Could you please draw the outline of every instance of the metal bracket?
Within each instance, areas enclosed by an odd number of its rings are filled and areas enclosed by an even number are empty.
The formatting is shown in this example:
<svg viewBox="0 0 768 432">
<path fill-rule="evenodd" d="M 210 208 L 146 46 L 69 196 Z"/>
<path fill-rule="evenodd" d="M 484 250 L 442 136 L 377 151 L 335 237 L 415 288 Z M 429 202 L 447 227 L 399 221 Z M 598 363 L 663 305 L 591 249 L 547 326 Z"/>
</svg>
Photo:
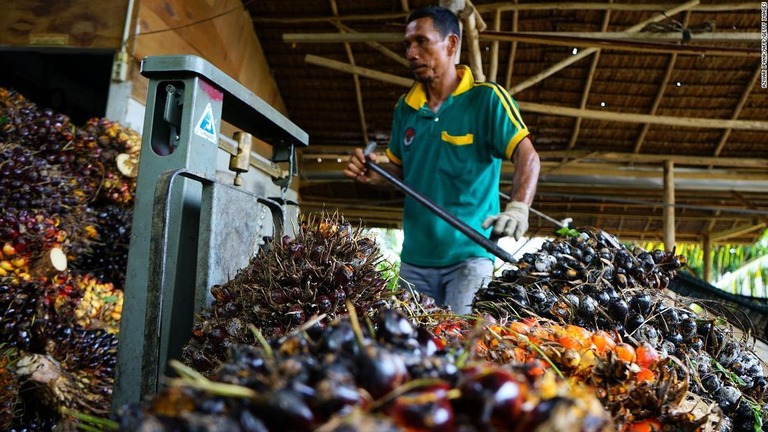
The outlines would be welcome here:
<svg viewBox="0 0 768 432">
<path fill-rule="evenodd" d="M 209 289 L 211 285 L 225 282 L 225 276 L 212 269 L 210 263 L 211 257 L 204 253 L 197 254 L 196 267 L 186 271 L 198 271 L 203 268 L 209 271 L 195 286 L 181 287 L 173 286 L 171 275 L 179 270 L 172 265 L 176 262 L 171 255 L 173 242 L 173 218 L 172 191 L 182 177 L 202 184 L 204 201 L 208 201 L 212 208 L 200 213 L 208 216 L 199 220 L 199 237 L 203 243 L 201 250 L 217 246 L 222 248 L 226 245 L 210 245 L 213 214 L 217 202 L 213 196 L 218 188 L 223 188 L 238 195 L 240 200 L 249 199 L 253 202 L 266 206 L 270 210 L 274 225 L 273 236 L 281 237 L 284 231 L 281 205 L 269 199 L 263 198 L 239 188 L 218 182 L 205 176 L 180 169 L 163 173 L 158 180 L 155 192 L 155 204 L 151 231 L 154 241 L 150 244 L 149 261 L 149 275 L 146 301 L 144 333 L 145 342 L 141 362 L 141 394 L 156 393 L 161 378 L 166 372 L 168 360 L 178 357 L 184 344 L 190 339 L 195 314 L 203 309 L 209 301 Z M 241 252 L 240 257 L 229 256 L 233 259 L 241 258 L 241 268 L 246 265 L 250 254 Z M 219 249 L 218 253 L 228 255 L 227 251 Z M 243 241 L 242 245 L 251 246 L 251 242 Z M 123 335 L 127 338 L 137 335 Z M 220 208 L 224 203 L 218 202 Z"/>
<path fill-rule="evenodd" d="M 288 162 L 288 175 L 284 177 L 272 177 L 273 183 L 281 187 L 286 189 L 289 187 L 292 177 L 298 175 L 298 167 L 296 161 L 296 152 L 293 144 L 286 145 L 277 145 L 273 146 L 272 162 L 278 163 L 279 162 Z"/>
<path fill-rule="evenodd" d="M 183 101 L 184 95 L 184 90 L 180 88 L 176 88 L 173 84 L 168 84 L 165 89 L 166 93 L 166 97 L 165 106 L 163 112 L 163 119 L 168 125 L 170 130 L 169 143 L 173 150 L 179 146 L 182 112 Z"/>
</svg>

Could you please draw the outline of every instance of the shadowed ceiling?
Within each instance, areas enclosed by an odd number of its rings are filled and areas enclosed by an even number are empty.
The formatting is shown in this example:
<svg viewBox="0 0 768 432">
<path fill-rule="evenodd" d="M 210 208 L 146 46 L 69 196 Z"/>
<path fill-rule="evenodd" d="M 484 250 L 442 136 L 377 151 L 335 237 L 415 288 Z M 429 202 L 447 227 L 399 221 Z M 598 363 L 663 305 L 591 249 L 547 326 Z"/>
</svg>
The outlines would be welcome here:
<svg viewBox="0 0 768 432">
<path fill-rule="evenodd" d="M 477 0 L 463 5 L 462 63 L 471 65 L 477 77 L 504 85 L 518 102 L 543 164 L 530 222 L 530 234 L 551 234 L 557 221 L 572 217 L 572 226 L 597 226 L 625 240 L 662 240 L 665 210 L 674 209 L 676 242 L 700 242 L 707 236 L 712 243 L 753 243 L 768 224 L 768 94 L 761 59 L 761 24 L 765 24 L 758 2 L 674 1 L 497 2 Z M 382 151 L 388 141 L 394 103 L 413 81 L 402 57 L 402 34 L 406 12 L 437 1 L 377 0 L 261 0 L 245 3 L 291 119 L 310 134 L 310 146 L 301 153 L 300 194 L 303 211 L 336 210 L 369 226 L 398 227 L 403 196 L 396 191 L 359 185 L 340 175 L 351 150 L 375 139 Z M 502 176 L 503 190 L 509 190 L 514 165 L 506 163 Z"/>
</svg>

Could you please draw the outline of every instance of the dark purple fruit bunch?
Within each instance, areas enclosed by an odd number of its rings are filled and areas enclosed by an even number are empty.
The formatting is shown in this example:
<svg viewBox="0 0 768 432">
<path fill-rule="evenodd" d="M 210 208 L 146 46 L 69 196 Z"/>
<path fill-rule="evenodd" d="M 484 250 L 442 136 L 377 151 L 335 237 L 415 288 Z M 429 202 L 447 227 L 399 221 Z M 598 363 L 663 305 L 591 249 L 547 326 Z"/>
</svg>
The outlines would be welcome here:
<svg viewBox="0 0 768 432">
<path fill-rule="evenodd" d="M 458 353 L 437 350 L 433 336 L 423 328 L 419 328 L 401 313 L 393 310 L 383 310 L 371 321 L 361 323 L 346 316 L 330 322 L 322 328 L 314 327 L 268 341 L 250 329 L 250 344 L 232 345 L 218 367 L 208 374 L 211 386 L 186 387 L 183 380 L 174 381 L 179 387 L 172 387 L 158 394 L 147 408 L 124 407 L 120 421 L 126 430 L 151 423 L 169 425 L 166 430 L 187 430 L 204 419 L 220 424 L 227 422 L 234 430 L 311 431 L 339 416 L 344 416 L 364 408 L 380 415 L 392 409 L 413 421 L 441 421 L 446 413 L 436 406 L 423 409 L 399 406 L 405 399 L 387 403 L 400 387 L 413 380 L 420 379 L 435 385 L 417 387 L 420 392 L 432 392 L 443 397 L 442 409 L 451 409 L 444 389 L 451 387 L 458 372 L 455 362 Z M 185 401 L 172 406 L 184 407 L 184 411 L 168 412 L 169 400 Z M 238 387 L 217 391 L 216 383 L 224 383 Z M 224 394 L 242 393 L 245 397 L 228 397 Z M 376 400 L 380 401 L 374 409 L 370 404 Z M 158 407 L 167 407 L 162 412 Z"/>
<path fill-rule="evenodd" d="M 214 300 L 209 309 L 204 310 L 193 329 L 193 337 L 183 350 L 183 361 L 202 371 L 211 370 L 219 359 L 223 359 L 227 348 L 235 344 L 253 341 L 247 326 L 252 323 L 268 337 L 280 336 L 318 316 L 324 316 L 316 324 L 321 327 L 327 322 L 347 313 L 346 302 L 350 302 L 363 313 L 373 312 L 382 301 L 389 297 L 386 282 L 378 268 L 382 261 L 378 246 L 373 239 L 362 235 L 361 229 L 353 227 L 340 216 L 323 215 L 320 219 L 303 222 L 294 238 L 285 237 L 271 241 L 257 253 L 256 257 L 229 282 L 210 288 Z"/>
<path fill-rule="evenodd" d="M 323 328 L 313 327 L 268 340 L 254 333 L 253 344 L 234 345 L 219 366 L 205 377 L 193 369 L 179 363 L 174 364 L 181 377 L 144 404 L 123 407 L 118 415 L 122 430 L 148 430 L 163 431 L 226 428 L 233 431 L 394 430 L 455 432 L 460 431 L 503 430 L 518 431 L 545 430 L 554 420 L 551 413 L 556 412 L 586 432 L 609 430 L 611 420 L 594 395 L 573 391 L 573 387 L 556 377 L 480 362 L 466 363 L 470 355 L 462 344 L 446 346 L 431 333 L 400 311 L 382 309 L 372 318 L 359 321 L 355 312 L 329 323 Z M 375 427 L 363 419 L 379 419 Z"/>
<path fill-rule="evenodd" d="M 474 312 L 489 315 L 500 320 L 526 318 L 545 318 L 561 324 L 571 324 L 591 330 L 604 330 L 635 347 L 646 344 L 658 351 L 663 358 L 670 356 L 683 360 L 689 374 L 687 381 L 681 377 L 669 378 L 722 411 L 723 420 L 734 428 L 752 430 L 765 405 L 768 387 L 763 364 L 747 342 L 735 339 L 723 320 L 700 316 L 682 301 L 672 299 L 663 291 L 685 263 L 683 257 L 659 250 L 646 251 L 638 247 L 629 249 L 607 233 L 588 228 L 575 237 L 558 238 L 544 243 L 540 251 L 525 254 L 514 269 L 508 270 L 477 293 L 473 303 Z M 643 410 L 641 404 L 632 409 Z"/>
<path fill-rule="evenodd" d="M 622 334 L 636 330 L 653 312 L 662 292 L 684 264 L 683 257 L 662 251 L 647 252 L 637 247 L 631 251 L 609 234 L 595 229 L 584 229 L 578 236 L 557 238 L 544 243 L 540 251 L 525 254 L 513 269 L 505 270 L 500 278 L 495 279 L 477 293 L 473 303 L 474 310 L 479 313 L 486 313 L 498 318 L 515 318 L 538 317 L 549 318 L 561 324 L 573 324 L 590 329 L 615 330 Z"/>
</svg>

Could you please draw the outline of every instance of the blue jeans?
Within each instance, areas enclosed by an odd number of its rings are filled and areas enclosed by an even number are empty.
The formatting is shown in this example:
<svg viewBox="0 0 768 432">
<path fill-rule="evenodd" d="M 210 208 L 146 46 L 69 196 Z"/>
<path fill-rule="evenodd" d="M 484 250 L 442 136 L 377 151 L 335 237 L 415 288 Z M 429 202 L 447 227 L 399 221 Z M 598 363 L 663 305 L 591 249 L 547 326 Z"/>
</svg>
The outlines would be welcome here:
<svg viewBox="0 0 768 432">
<path fill-rule="evenodd" d="M 448 305 L 456 315 L 463 315 L 471 313 L 471 303 L 477 290 L 481 287 L 487 286 L 493 275 L 493 263 L 489 258 L 473 257 L 453 265 L 445 267 L 420 267 L 401 262 L 400 273 L 400 288 L 412 287 L 419 292 L 435 299 L 437 305 L 442 306 Z"/>
</svg>

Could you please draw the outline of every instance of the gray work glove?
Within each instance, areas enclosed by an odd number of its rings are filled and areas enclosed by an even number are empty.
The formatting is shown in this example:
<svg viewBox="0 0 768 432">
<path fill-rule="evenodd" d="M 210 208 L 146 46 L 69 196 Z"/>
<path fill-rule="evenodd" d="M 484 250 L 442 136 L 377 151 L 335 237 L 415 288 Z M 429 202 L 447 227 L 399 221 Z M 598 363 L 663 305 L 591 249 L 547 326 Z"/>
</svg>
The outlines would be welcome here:
<svg viewBox="0 0 768 432">
<path fill-rule="evenodd" d="M 514 237 L 517 241 L 528 231 L 528 220 L 529 206 L 521 202 L 513 201 L 508 203 L 504 211 L 497 215 L 488 216 L 481 226 L 485 229 L 493 225 L 492 235 L 498 237 Z"/>
</svg>

